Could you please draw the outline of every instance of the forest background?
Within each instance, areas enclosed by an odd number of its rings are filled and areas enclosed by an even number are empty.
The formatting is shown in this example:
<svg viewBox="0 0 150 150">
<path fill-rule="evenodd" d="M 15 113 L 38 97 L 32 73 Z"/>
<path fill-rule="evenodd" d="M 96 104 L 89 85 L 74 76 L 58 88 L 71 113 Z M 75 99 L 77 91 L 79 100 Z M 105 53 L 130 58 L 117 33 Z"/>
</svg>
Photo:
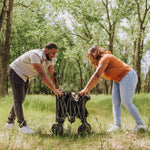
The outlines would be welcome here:
<svg viewBox="0 0 150 150">
<path fill-rule="evenodd" d="M 150 92 L 150 15 L 150 0 L 0 0 L 0 77 L 0 96 L 4 96 L 11 92 L 7 72 L 9 64 L 19 56 L 29 50 L 34 49 L 42 48 L 49 42 L 55 42 L 58 46 L 58 52 L 55 61 L 55 69 L 61 89 L 66 92 L 73 91 L 77 93 L 84 87 L 90 78 L 94 71 L 86 55 L 88 49 L 93 45 L 98 45 L 107 49 L 120 59 L 135 69 L 138 75 L 138 82 L 136 92 Z M 38 94 L 42 93 L 47 94 L 52 94 L 52 92 L 44 85 L 39 77 L 37 77 L 31 81 L 29 91 L 30 94 Z M 93 94 L 98 94 L 102 93 L 107 94 L 111 93 L 112 81 L 107 81 L 101 78 L 100 81 L 91 92 Z"/>
</svg>

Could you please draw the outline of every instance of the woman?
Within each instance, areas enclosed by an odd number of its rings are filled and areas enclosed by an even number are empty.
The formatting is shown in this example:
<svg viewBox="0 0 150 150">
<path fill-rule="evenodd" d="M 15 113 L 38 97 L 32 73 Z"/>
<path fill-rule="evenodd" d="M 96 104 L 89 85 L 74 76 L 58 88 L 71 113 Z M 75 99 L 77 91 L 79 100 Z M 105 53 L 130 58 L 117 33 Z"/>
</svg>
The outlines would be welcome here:
<svg viewBox="0 0 150 150">
<path fill-rule="evenodd" d="M 105 79 L 113 80 L 112 96 L 113 108 L 114 126 L 107 131 L 110 132 L 117 131 L 121 129 L 121 114 L 122 110 L 121 106 L 121 102 L 133 117 L 134 118 L 136 122 L 136 126 L 134 130 L 135 131 L 146 129 L 146 127 L 143 122 L 139 113 L 139 112 L 136 107 L 132 102 L 137 82 L 138 78 L 136 73 L 131 67 L 124 63 L 113 55 L 108 51 L 98 46 L 94 46 L 89 49 L 88 54 L 88 58 L 90 59 L 91 63 L 96 70 L 83 90 L 78 93 L 82 95 L 84 94 L 88 94 L 89 91 L 94 88 L 94 87 L 98 82 L 100 78 L 101 74 Z"/>
</svg>

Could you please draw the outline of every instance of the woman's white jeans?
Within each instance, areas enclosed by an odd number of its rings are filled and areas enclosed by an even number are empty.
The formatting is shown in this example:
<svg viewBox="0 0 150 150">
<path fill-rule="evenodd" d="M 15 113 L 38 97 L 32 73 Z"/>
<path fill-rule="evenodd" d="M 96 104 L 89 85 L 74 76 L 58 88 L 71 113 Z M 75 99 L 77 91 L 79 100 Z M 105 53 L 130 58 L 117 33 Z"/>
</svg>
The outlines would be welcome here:
<svg viewBox="0 0 150 150">
<path fill-rule="evenodd" d="M 133 98 L 136 86 L 138 80 L 136 72 L 132 69 L 131 69 L 126 76 L 125 76 L 118 82 L 113 82 L 112 94 L 113 110 L 114 124 L 117 126 L 121 126 L 121 115 L 122 111 L 121 102 L 133 117 L 135 120 L 137 125 L 143 125 L 143 122 L 140 115 L 138 110 L 134 104 L 133 103 Z"/>
</svg>

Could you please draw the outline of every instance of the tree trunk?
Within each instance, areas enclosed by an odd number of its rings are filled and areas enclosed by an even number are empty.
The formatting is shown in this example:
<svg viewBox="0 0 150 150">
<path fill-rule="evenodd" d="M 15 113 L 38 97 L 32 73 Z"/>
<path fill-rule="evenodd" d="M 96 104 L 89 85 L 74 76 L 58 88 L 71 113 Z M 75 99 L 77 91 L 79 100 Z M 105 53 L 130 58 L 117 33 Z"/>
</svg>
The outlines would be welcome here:
<svg viewBox="0 0 150 150">
<path fill-rule="evenodd" d="M 76 59 L 78 64 L 80 75 L 80 89 L 79 90 L 83 89 L 83 81 L 82 70 L 81 65 L 78 59 Z"/>
<path fill-rule="evenodd" d="M 108 94 L 109 92 L 109 84 L 107 80 L 104 80 L 105 88 L 105 92 L 103 93 Z"/>
<path fill-rule="evenodd" d="M 7 94 L 8 92 L 8 85 L 7 87 L 8 78 L 7 73 L 8 75 L 7 70 L 8 70 L 9 54 L 10 45 L 11 35 L 11 28 L 12 22 L 13 4 L 13 0 L 9 0 L 9 4 L 7 12 L 7 19 L 6 26 L 6 30 L 5 37 L 6 35 L 5 42 L 3 45 L 2 43 L 0 44 L 1 48 L 1 53 L 0 51 L 1 56 L 1 60 L 0 73 L 1 71 L 0 81 L 1 85 L 0 83 L 0 96 L 3 96 Z"/>
<path fill-rule="evenodd" d="M 150 91 L 150 66 L 148 72 L 146 75 L 145 84 L 144 88 L 144 92 L 145 92 L 149 93 Z"/>
<path fill-rule="evenodd" d="M 136 68 L 138 79 L 137 87 L 136 91 L 139 93 L 141 89 L 141 58 L 140 45 L 140 38 L 138 41 L 137 57 L 136 58 Z"/>
<path fill-rule="evenodd" d="M 134 47 L 133 60 L 132 62 L 134 70 L 136 67 L 136 61 L 135 63 L 136 55 L 136 49 L 137 43 L 138 42 L 134 41 Z"/>
<path fill-rule="evenodd" d="M 109 50 L 113 55 L 113 45 L 114 41 L 115 27 L 115 23 L 114 26 L 110 28 L 110 29 L 114 28 L 113 29 L 111 32 L 110 30 L 111 34 L 109 34 Z M 107 81 L 107 83 L 105 83 L 106 93 L 106 94 L 110 94 L 112 91 L 112 87 L 113 83 L 112 85 L 113 82 L 111 81 Z M 106 85 L 107 85 L 107 86 L 106 87 Z M 109 89 L 109 87 L 110 87 L 110 88 Z"/>
<path fill-rule="evenodd" d="M 1 37 L 2 27 L 3 27 L 5 16 L 8 4 L 9 0 L 4 0 L 3 5 L 3 6 L 0 17 L 0 39 Z"/>
<path fill-rule="evenodd" d="M 113 52 L 113 48 L 114 36 L 111 34 L 109 34 L 109 50 L 112 54 Z M 111 31 L 109 32 L 113 32 L 115 31 Z"/>
<path fill-rule="evenodd" d="M 136 64 L 136 68 L 138 79 L 137 87 L 136 88 L 136 92 L 140 93 L 141 89 L 141 62 L 143 51 L 143 45 L 144 39 L 143 41 L 144 30 L 142 26 L 142 25 L 141 23 L 140 29 L 139 36 L 137 44 L 138 44 L 137 47 L 137 51 Z"/>
</svg>

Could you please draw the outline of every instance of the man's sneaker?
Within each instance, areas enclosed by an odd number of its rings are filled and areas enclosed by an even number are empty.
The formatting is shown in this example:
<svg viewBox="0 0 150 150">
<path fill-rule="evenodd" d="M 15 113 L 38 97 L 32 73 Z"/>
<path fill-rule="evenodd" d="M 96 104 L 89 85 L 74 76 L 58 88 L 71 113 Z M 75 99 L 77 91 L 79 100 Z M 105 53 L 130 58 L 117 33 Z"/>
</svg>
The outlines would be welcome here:
<svg viewBox="0 0 150 150">
<path fill-rule="evenodd" d="M 34 133 L 36 132 L 31 129 L 26 125 L 27 126 L 24 126 L 18 129 L 19 131 L 20 132 L 26 134 L 36 134 Z"/>
<path fill-rule="evenodd" d="M 113 125 L 115 126 L 113 126 L 108 130 L 107 131 L 108 133 L 113 132 L 121 131 L 121 127 L 119 126 Z"/>
<path fill-rule="evenodd" d="M 136 132 L 143 132 L 147 129 L 146 126 L 147 125 L 136 125 L 136 126 L 133 131 Z"/>
<path fill-rule="evenodd" d="M 5 128 L 6 129 L 15 129 L 16 127 L 14 123 L 6 123 Z"/>
</svg>

